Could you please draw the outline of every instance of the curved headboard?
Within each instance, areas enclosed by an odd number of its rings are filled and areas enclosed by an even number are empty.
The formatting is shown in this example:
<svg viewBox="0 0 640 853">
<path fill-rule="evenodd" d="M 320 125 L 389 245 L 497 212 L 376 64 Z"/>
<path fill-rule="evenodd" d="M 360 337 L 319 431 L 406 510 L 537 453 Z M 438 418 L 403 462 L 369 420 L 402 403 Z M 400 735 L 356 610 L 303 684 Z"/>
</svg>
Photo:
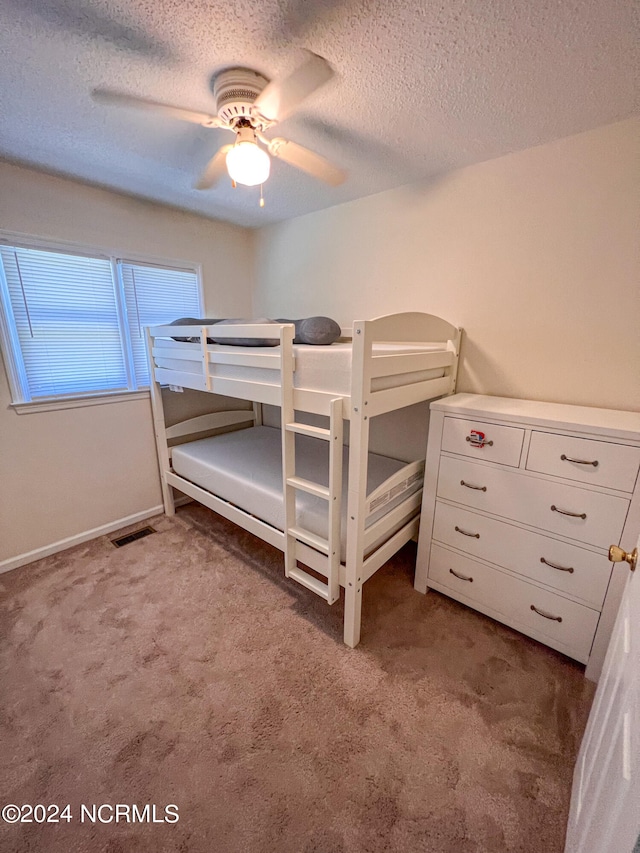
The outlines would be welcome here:
<svg viewBox="0 0 640 853">
<path fill-rule="evenodd" d="M 406 312 L 383 316 L 366 321 L 373 340 L 378 341 L 435 342 L 458 341 L 461 329 L 437 316 L 419 312 Z M 354 323 L 354 330 L 358 324 Z"/>
</svg>

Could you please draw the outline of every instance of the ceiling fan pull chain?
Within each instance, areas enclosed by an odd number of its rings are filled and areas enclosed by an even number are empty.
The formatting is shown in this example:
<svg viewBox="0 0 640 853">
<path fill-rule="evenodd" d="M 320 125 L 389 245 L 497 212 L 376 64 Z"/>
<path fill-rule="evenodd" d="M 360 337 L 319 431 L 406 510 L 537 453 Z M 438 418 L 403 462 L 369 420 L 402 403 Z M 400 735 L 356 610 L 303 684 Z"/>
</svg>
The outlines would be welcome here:
<svg viewBox="0 0 640 853">
<path fill-rule="evenodd" d="M 265 205 L 265 203 L 263 195 L 263 186 L 261 183 L 260 188 L 260 196 L 259 205 L 262 209 Z"/>
</svg>

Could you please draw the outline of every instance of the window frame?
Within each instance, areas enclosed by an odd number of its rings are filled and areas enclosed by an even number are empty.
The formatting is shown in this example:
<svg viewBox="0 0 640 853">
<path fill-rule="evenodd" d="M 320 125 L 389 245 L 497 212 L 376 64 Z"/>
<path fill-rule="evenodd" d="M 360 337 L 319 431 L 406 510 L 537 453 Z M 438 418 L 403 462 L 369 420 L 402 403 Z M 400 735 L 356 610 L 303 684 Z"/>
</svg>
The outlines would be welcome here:
<svg viewBox="0 0 640 853">
<path fill-rule="evenodd" d="M 115 298 L 118 324 L 125 361 L 128 388 L 105 391 L 90 391 L 78 394 L 58 395 L 28 399 L 28 381 L 17 331 L 3 267 L 0 263 L 0 345 L 12 400 L 10 407 L 20 414 L 121 402 L 149 398 L 149 385 L 136 386 L 135 374 L 129 337 L 125 293 L 121 270 L 121 263 L 140 264 L 195 273 L 200 316 L 204 316 L 204 297 L 201 264 L 179 259 L 162 257 L 136 252 L 127 252 L 88 244 L 51 239 L 0 229 L 0 245 L 50 252 L 57 252 L 106 260 L 110 262 Z"/>
</svg>

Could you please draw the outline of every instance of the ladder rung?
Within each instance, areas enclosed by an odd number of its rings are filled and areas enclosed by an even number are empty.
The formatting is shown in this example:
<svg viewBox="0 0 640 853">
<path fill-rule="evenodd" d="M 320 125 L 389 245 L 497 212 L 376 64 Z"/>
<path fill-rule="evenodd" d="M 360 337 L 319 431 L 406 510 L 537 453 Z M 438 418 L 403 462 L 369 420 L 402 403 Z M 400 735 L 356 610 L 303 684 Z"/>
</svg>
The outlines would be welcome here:
<svg viewBox="0 0 640 853">
<path fill-rule="evenodd" d="M 329 545 L 328 540 L 318 536 L 308 531 L 298 527 L 293 527 L 288 530 L 289 535 L 293 536 L 294 538 L 327 555 L 329 554 Z"/>
<path fill-rule="evenodd" d="M 332 432 L 328 429 L 295 422 L 285 424 L 285 430 L 295 433 L 323 439 L 328 441 Z"/>
<path fill-rule="evenodd" d="M 330 496 L 330 492 L 328 488 L 317 483 L 295 476 L 287 478 L 287 484 L 301 490 L 316 496 L 329 500 Z"/>
<path fill-rule="evenodd" d="M 328 601 L 329 593 L 328 585 L 304 571 L 296 567 L 290 570 L 288 576 L 292 578 L 305 587 L 318 595 Z"/>
</svg>

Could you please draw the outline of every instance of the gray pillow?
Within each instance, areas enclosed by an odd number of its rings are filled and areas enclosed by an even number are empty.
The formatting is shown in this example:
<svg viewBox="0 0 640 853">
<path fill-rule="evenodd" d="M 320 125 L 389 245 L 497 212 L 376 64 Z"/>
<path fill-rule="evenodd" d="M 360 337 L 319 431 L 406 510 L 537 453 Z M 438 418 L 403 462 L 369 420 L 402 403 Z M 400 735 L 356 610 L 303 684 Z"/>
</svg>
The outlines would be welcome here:
<svg viewBox="0 0 640 853">
<path fill-rule="evenodd" d="M 211 325 L 220 322 L 218 319 L 204 318 L 194 318 L 186 317 L 177 319 L 166 325 L 195 325 L 199 326 L 206 325 Z M 177 337 L 173 336 L 172 339 L 183 342 L 199 342 L 200 338 L 198 337 Z M 214 342 L 208 338 L 208 343 Z"/>
<path fill-rule="evenodd" d="M 335 320 L 322 316 L 298 319 L 299 320 L 281 319 L 273 320 L 264 318 L 248 319 L 180 318 L 167 325 L 241 325 L 258 323 L 263 324 L 294 323 L 295 328 L 294 343 L 299 344 L 318 345 L 322 346 L 331 344 L 341 336 L 341 328 Z M 279 338 L 214 338 L 207 338 L 207 342 L 227 345 L 242 346 L 279 346 Z M 177 341 L 198 342 L 199 338 L 173 337 Z"/>
<path fill-rule="evenodd" d="M 275 338 L 220 338 L 214 337 L 211 342 L 223 345 L 242 346 L 278 346 L 280 342 L 279 337 Z M 277 321 L 265 318 L 256 318 L 254 319 L 231 319 L 219 320 L 216 324 L 220 326 L 226 326 L 256 324 L 272 324 L 277 325 Z"/>
<path fill-rule="evenodd" d="M 295 320 L 280 319 L 278 322 L 293 322 L 295 326 L 295 334 L 294 343 L 314 345 L 329 345 L 339 338 L 341 334 L 341 329 L 338 323 L 334 320 L 330 318 L 322 316 L 316 316 Z"/>
<path fill-rule="evenodd" d="M 167 325 L 195 325 L 199 326 L 208 325 L 240 325 L 256 323 L 265 324 L 274 324 L 276 321 L 264 318 L 252 319 L 231 319 L 209 318 L 193 318 L 185 317 L 173 321 Z M 208 337 L 207 342 L 211 344 L 215 343 L 238 346 L 277 346 L 280 338 L 274 339 L 246 338 L 226 338 Z M 178 341 L 195 343 L 200 341 L 200 337 L 181 337 L 173 336 L 173 339 Z"/>
</svg>

